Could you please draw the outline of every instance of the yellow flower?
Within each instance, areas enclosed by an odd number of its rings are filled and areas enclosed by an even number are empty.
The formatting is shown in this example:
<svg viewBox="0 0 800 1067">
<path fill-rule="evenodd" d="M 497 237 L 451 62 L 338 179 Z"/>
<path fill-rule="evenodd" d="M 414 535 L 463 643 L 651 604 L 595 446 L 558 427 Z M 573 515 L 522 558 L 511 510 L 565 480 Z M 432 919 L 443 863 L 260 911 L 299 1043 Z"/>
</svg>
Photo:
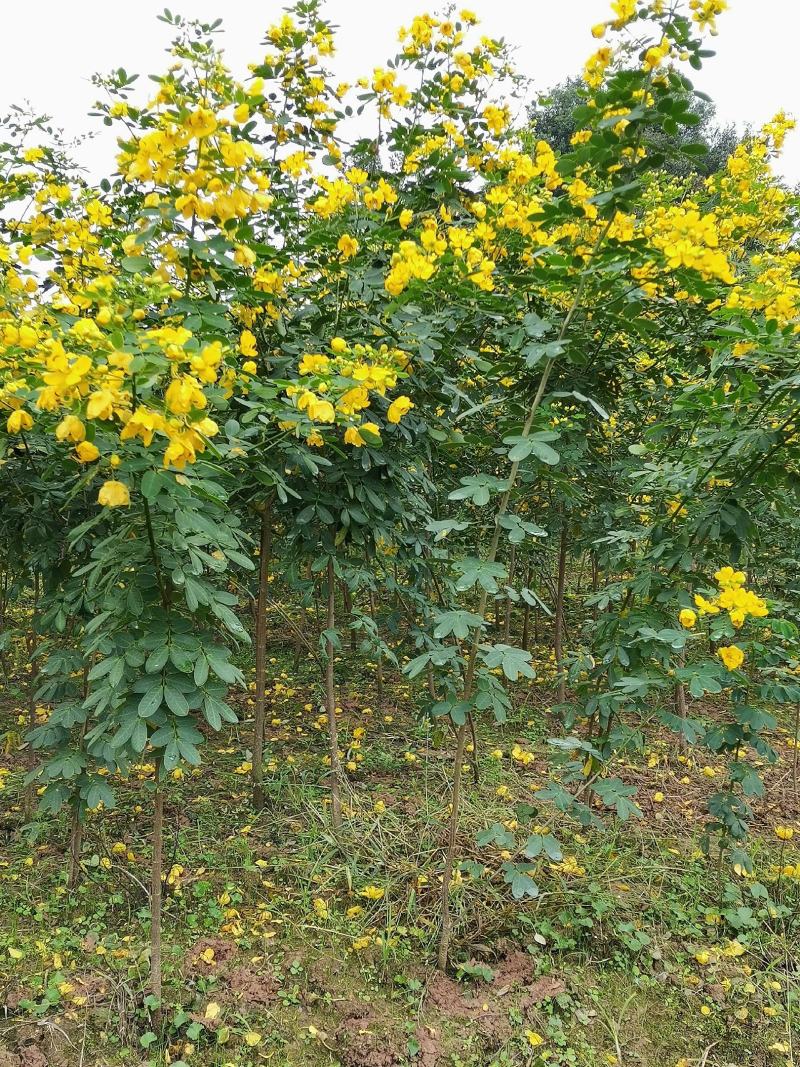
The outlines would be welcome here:
<svg viewBox="0 0 800 1067">
<path fill-rule="evenodd" d="M 371 900 L 379 900 L 383 898 L 385 894 L 385 889 L 375 886 L 370 885 L 363 888 L 360 894 L 361 896 Z"/>
<path fill-rule="evenodd" d="M 611 48 L 607 47 L 602 47 L 595 52 L 586 62 L 584 66 L 583 77 L 587 84 L 592 88 L 598 88 L 602 83 L 604 73 L 606 68 L 611 62 L 613 58 L 613 52 Z"/>
<path fill-rule="evenodd" d="M 413 219 L 413 212 L 409 209 L 403 209 L 400 213 L 398 221 L 401 228 L 404 230 L 408 229 Z"/>
<path fill-rule="evenodd" d="M 740 667 L 744 661 L 744 653 L 742 649 L 735 645 L 725 646 L 717 650 L 717 655 L 729 671 L 733 671 Z"/>
<path fill-rule="evenodd" d="M 345 430 L 344 437 L 344 442 L 358 448 L 362 446 L 366 443 L 359 433 L 357 427 L 349 427 Z"/>
<path fill-rule="evenodd" d="M 185 375 L 172 380 L 165 393 L 165 401 L 168 408 L 173 414 L 188 414 L 193 408 L 200 409 L 206 407 L 206 399 L 196 379 L 189 375 Z"/>
<path fill-rule="evenodd" d="M 376 436 L 380 436 L 380 429 L 375 423 L 368 422 L 363 424 L 360 428 L 352 427 L 348 427 L 344 435 L 344 439 L 345 443 L 353 445 L 355 447 L 360 447 L 367 444 L 367 440 L 363 437 L 359 431 L 363 429 Z"/>
<path fill-rule="evenodd" d="M 525 1036 L 530 1046 L 534 1048 L 540 1047 L 544 1042 L 545 1040 L 543 1036 L 537 1032 L 530 1030 L 525 1030 Z"/>
<path fill-rule="evenodd" d="M 130 504 L 130 493 L 126 484 L 116 480 L 107 480 L 100 489 L 98 495 L 98 502 L 102 505 L 110 507 L 125 506 Z"/>
<path fill-rule="evenodd" d="M 687 629 L 691 629 L 695 626 L 697 619 L 696 613 L 692 609 L 684 608 L 679 614 L 679 619 L 681 626 Z"/>
<path fill-rule="evenodd" d="M 359 244 L 356 239 L 347 234 L 343 234 L 339 239 L 337 243 L 337 247 L 341 254 L 343 259 L 346 260 L 355 256 L 359 248 Z"/>
<path fill-rule="evenodd" d="M 203 138 L 213 133 L 217 128 L 217 121 L 212 111 L 209 109 L 200 107 L 193 112 L 184 120 L 184 125 L 196 138 Z"/>
<path fill-rule="evenodd" d="M 497 136 L 502 133 L 508 122 L 510 117 L 508 108 L 504 107 L 501 108 L 490 104 L 483 109 L 483 116 L 491 133 Z"/>
<path fill-rule="evenodd" d="M 723 955 L 729 958 L 737 958 L 745 954 L 746 950 L 744 945 L 737 940 L 731 940 L 722 951 Z"/>
<path fill-rule="evenodd" d="M 31 326 L 24 325 L 19 328 L 18 337 L 18 344 L 24 349 L 28 350 L 34 348 L 37 344 L 39 339 L 36 331 Z"/>
<path fill-rule="evenodd" d="M 414 405 L 408 396 L 402 395 L 394 400 L 390 405 L 387 414 L 388 421 L 395 424 L 399 423 L 402 417 L 407 414 Z"/>
<path fill-rule="evenodd" d="M 241 332 L 239 343 L 239 351 L 243 356 L 252 357 L 257 355 L 257 350 L 256 339 L 253 333 L 246 329 Z"/>
<path fill-rule="evenodd" d="M 249 1031 L 244 1036 L 245 1043 L 250 1047 L 254 1047 L 261 1043 L 262 1037 L 260 1033 L 253 1031 Z"/>
<path fill-rule="evenodd" d="M 21 408 L 12 412 L 7 421 L 6 425 L 8 433 L 15 434 L 20 433 L 31 429 L 33 425 L 33 420 L 30 413 Z"/>
<path fill-rule="evenodd" d="M 735 588 L 743 585 L 746 580 L 746 574 L 742 571 L 734 571 L 731 566 L 726 566 L 716 571 L 714 577 L 719 586 L 724 588 L 729 587 Z"/>
<path fill-rule="evenodd" d="M 299 410 L 305 410 L 312 421 L 323 423 L 333 423 L 335 420 L 335 410 L 332 403 L 326 400 L 321 400 L 312 393 L 309 392 L 302 395 L 298 404 Z"/>
<path fill-rule="evenodd" d="M 322 354 L 305 354 L 300 362 L 298 370 L 301 375 L 306 375 L 323 374 L 327 372 L 330 366 L 330 361 L 329 357 Z"/>
<path fill-rule="evenodd" d="M 78 458 L 81 462 L 86 463 L 93 462 L 98 459 L 100 454 L 99 450 L 92 442 L 82 441 L 77 445 L 75 450 Z"/>
<path fill-rule="evenodd" d="M 246 360 L 242 365 L 242 371 L 246 374 L 255 375 L 257 371 L 257 365 L 255 361 L 251 360 Z"/>
<path fill-rule="evenodd" d="M 87 417 L 90 419 L 97 419 L 108 420 L 113 417 L 114 407 L 114 395 L 109 389 L 101 389 L 92 393 L 89 398 L 87 406 Z"/>
<path fill-rule="evenodd" d="M 58 440 L 68 440 L 74 443 L 78 443 L 83 441 L 85 437 L 85 429 L 84 425 L 80 419 L 73 415 L 66 415 L 58 425 L 55 431 L 55 435 Z"/>
<path fill-rule="evenodd" d="M 332 351 L 337 354 L 342 354 L 348 350 L 348 345 L 345 339 L 337 336 L 331 340 L 330 345 Z"/>
<path fill-rule="evenodd" d="M 794 830 L 792 827 L 784 826 L 776 826 L 774 830 L 775 833 L 778 838 L 783 841 L 790 841 L 794 835 Z"/>
<path fill-rule="evenodd" d="M 702 616 L 706 614 L 715 614 L 719 613 L 719 606 L 713 601 L 709 601 L 700 594 L 696 594 L 694 598 L 695 605 L 698 609 L 698 613 Z"/>
</svg>

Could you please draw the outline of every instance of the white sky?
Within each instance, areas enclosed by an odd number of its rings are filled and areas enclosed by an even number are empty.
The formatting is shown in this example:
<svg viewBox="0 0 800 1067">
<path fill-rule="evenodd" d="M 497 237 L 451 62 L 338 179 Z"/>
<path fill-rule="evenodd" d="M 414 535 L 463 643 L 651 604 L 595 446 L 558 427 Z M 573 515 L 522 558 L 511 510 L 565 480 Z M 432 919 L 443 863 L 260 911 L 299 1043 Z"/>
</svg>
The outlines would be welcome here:
<svg viewBox="0 0 800 1067">
<path fill-rule="evenodd" d="M 46 111 L 70 136 L 100 128 L 86 114 L 96 97 L 89 75 L 121 66 L 142 76 L 163 71 L 163 50 L 172 36 L 171 28 L 155 19 L 165 6 L 163 0 L 78 0 L 77 4 L 56 0 L 1 0 L 5 46 L 0 67 L 0 113 L 11 104 L 30 101 L 38 111 Z M 716 101 L 719 122 L 759 125 L 783 107 L 800 120 L 800 79 L 798 75 L 797 42 L 800 38 L 800 0 L 731 0 L 731 9 L 719 19 L 720 33 L 709 46 L 719 51 L 695 77 L 696 84 Z M 610 0 L 466 0 L 464 5 L 478 13 L 484 33 L 504 37 L 517 47 L 519 68 L 542 90 L 577 71 L 597 45 L 588 29 L 609 15 Z M 353 81 L 396 53 L 396 29 L 416 14 L 442 6 L 430 0 L 327 0 L 326 15 L 340 27 L 337 37 L 338 52 L 331 64 L 340 80 Z M 281 14 L 281 0 L 172 0 L 167 6 L 175 13 L 211 20 L 224 15 L 226 54 L 235 74 L 244 75 L 247 62 L 260 59 L 263 30 Z M 80 148 L 79 159 L 97 176 L 110 172 L 112 147 L 107 136 Z M 800 181 L 800 130 L 789 136 L 779 169 L 792 183 Z"/>
</svg>

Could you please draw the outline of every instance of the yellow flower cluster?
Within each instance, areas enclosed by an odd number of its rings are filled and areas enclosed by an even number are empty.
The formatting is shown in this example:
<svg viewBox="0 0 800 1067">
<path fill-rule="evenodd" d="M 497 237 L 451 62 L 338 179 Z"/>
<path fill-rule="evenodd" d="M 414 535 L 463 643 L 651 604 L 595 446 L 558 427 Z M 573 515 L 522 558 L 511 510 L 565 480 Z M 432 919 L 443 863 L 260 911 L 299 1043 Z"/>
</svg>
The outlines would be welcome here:
<svg viewBox="0 0 800 1067">
<path fill-rule="evenodd" d="M 800 318 L 800 282 L 796 276 L 800 261 L 800 252 L 785 249 L 781 254 L 766 253 L 754 255 L 750 261 L 753 272 L 750 278 L 732 290 L 726 302 L 728 309 L 742 308 L 755 312 L 760 312 L 784 326 Z"/>
<path fill-rule="evenodd" d="M 728 612 L 731 621 L 735 628 L 741 628 L 748 617 L 761 618 L 768 616 L 768 610 L 765 600 L 759 597 L 751 590 L 745 589 L 746 575 L 743 571 L 735 570 L 728 565 L 717 571 L 714 576 L 719 588 L 717 596 L 709 600 L 700 594 L 695 595 L 694 599 L 699 615 L 716 614 L 723 610 Z"/>
<path fill-rule="evenodd" d="M 728 0 L 690 0 L 690 7 L 693 21 L 702 29 L 709 29 L 712 34 L 716 34 L 716 17 L 728 9 Z"/>
<path fill-rule="evenodd" d="M 385 280 L 385 288 L 393 296 L 399 296 L 413 279 L 428 281 L 436 271 L 436 256 L 435 252 L 426 253 L 416 242 L 408 240 L 400 243 L 399 250 L 392 255 L 391 268 Z"/>
<path fill-rule="evenodd" d="M 204 413 L 208 403 L 205 387 L 221 385 L 229 390 L 236 374 L 220 341 L 201 346 L 182 324 L 151 329 L 136 327 L 136 311 L 129 308 L 124 292 L 111 279 L 75 295 L 92 315 L 80 315 L 64 328 L 57 317 L 42 313 L 36 327 L 5 325 L 0 344 L 0 359 L 17 372 L 0 387 L 0 407 L 12 409 L 6 424 L 10 434 L 31 430 L 35 421 L 27 406 L 42 413 L 61 415 L 53 430 L 56 439 L 74 446 L 77 461 L 88 464 L 102 458 L 94 437 L 112 435 L 112 450 L 133 439 L 149 448 L 157 434 L 164 442 L 163 466 L 181 469 L 205 449 L 207 440 L 219 433 L 216 423 Z M 161 397 L 152 389 L 146 403 L 137 398 L 132 352 L 117 349 L 118 335 L 113 331 L 127 319 L 130 328 L 136 329 L 139 349 L 158 364 L 165 385 Z"/>
<path fill-rule="evenodd" d="M 736 629 L 740 629 L 748 617 L 763 618 L 769 614 L 765 600 L 746 588 L 745 584 L 747 577 L 745 573 L 730 566 L 726 566 L 719 569 L 714 576 L 719 590 L 714 597 L 708 598 L 699 593 L 694 596 L 696 611 L 685 607 L 679 614 L 680 624 L 687 629 L 693 629 L 696 624 L 698 616 L 716 615 L 723 611 L 727 612 L 731 622 Z M 741 667 L 745 658 L 744 651 L 737 645 L 733 644 L 718 648 L 716 654 L 728 670 L 732 671 Z"/>
<path fill-rule="evenodd" d="M 380 439 L 380 428 L 375 422 L 361 422 L 361 413 L 369 409 L 373 395 L 384 397 L 410 369 L 408 353 L 384 344 L 377 349 L 368 344 L 357 343 L 351 347 L 344 338 L 334 337 L 330 343 L 331 354 L 307 353 L 301 359 L 298 370 L 301 377 L 312 379 L 307 387 L 298 383 L 289 386 L 285 393 L 299 411 L 304 412 L 312 422 L 322 424 L 341 422 L 345 425 L 344 442 L 357 448 Z M 390 403 L 386 416 L 390 423 L 397 423 L 414 406 L 407 396 L 398 396 Z M 309 444 L 320 446 L 324 441 L 319 431 L 315 430 L 306 439 Z M 298 424 L 290 418 L 278 424 L 284 429 L 298 431 Z"/>
<path fill-rule="evenodd" d="M 672 270 L 684 267 L 696 270 L 704 279 L 713 279 L 732 284 L 735 280 L 728 258 L 720 248 L 718 221 L 715 211 L 703 214 L 697 208 L 684 205 L 679 206 L 659 207 L 645 220 L 643 231 L 654 247 L 663 253 L 668 267 Z"/>
<path fill-rule="evenodd" d="M 600 48 L 588 58 L 584 66 L 583 75 L 584 80 L 590 88 L 598 88 L 602 83 L 606 70 L 612 61 L 613 57 L 613 51 L 610 47 L 604 46 Z"/>
</svg>

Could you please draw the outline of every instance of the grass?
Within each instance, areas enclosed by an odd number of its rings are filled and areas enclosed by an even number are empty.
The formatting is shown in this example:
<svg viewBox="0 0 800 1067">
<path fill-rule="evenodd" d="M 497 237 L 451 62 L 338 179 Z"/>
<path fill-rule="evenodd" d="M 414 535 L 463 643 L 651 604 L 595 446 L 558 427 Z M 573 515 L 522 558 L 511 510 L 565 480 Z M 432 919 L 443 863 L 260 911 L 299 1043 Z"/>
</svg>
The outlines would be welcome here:
<svg viewBox="0 0 800 1067">
<path fill-rule="evenodd" d="M 517 691 L 518 711 L 505 726 L 480 725 L 478 783 L 467 773 L 459 857 L 486 868 L 481 878 L 463 877 L 453 889 L 455 979 L 435 973 L 436 913 L 447 809 L 451 741 L 418 717 L 406 682 L 387 676 L 386 697 L 378 707 L 369 670 L 344 658 L 339 662 L 342 746 L 349 764 L 344 831 L 339 841 L 331 834 L 325 780 L 325 732 L 316 724 L 318 696 L 310 666 L 291 667 L 291 649 L 272 649 L 266 809 L 256 814 L 248 804 L 249 696 L 239 697 L 241 725 L 207 741 L 204 767 L 170 783 L 166 804 L 165 1027 L 156 1035 L 146 1001 L 149 919 L 147 892 L 152 767 L 141 765 L 119 787 L 117 809 L 93 814 L 87 824 L 82 883 L 72 895 L 65 888 L 67 823 L 63 815 L 28 833 L 20 808 L 25 751 L 18 748 L 17 703 L 12 690 L 0 694 L 6 734 L 4 843 L 0 873 L 6 907 L 0 913 L 0 1066 L 161 1064 L 386 1067 L 643 1064 L 652 1067 L 795 1064 L 799 978 L 796 969 L 800 879 L 775 874 L 782 846 L 771 831 L 777 821 L 800 828 L 785 722 L 772 739 L 782 758 L 767 773 L 767 797 L 755 807 L 755 877 L 739 878 L 701 853 L 704 801 L 724 765 L 680 762 L 670 737 L 652 735 L 649 746 L 620 760 L 613 772 L 637 787 L 643 818 L 587 831 L 535 799 L 552 772 L 545 737 L 559 730 L 548 709 L 547 682 Z M 537 861 L 538 899 L 515 901 L 501 875 L 501 850 L 475 844 L 478 834 L 497 821 L 524 838 L 533 826 L 554 832 L 563 846 L 564 862 Z M 794 841 L 783 846 L 783 865 L 799 861 Z M 535 806 L 528 825 L 515 814 L 519 803 Z"/>
</svg>

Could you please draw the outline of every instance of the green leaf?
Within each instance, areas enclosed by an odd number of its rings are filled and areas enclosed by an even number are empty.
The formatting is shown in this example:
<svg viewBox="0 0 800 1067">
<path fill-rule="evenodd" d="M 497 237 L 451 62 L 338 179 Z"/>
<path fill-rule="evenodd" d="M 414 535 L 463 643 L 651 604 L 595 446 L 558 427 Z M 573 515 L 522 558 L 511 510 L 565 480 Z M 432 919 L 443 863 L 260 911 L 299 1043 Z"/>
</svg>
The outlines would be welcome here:
<svg viewBox="0 0 800 1067">
<path fill-rule="evenodd" d="M 483 622 L 482 617 L 475 613 L 463 610 L 456 610 L 442 613 L 437 616 L 434 634 L 435 639 L 441 639 L 450 635 L 462 640 L 468 637 L 471 628 L 481 626 Z"/>
<path fill-rule="evenodd" d="M 480 847 L 485 847 L 489 845 L 494 845 L 501 849 L 514 849 L 516 846 L 516 837 L 500 823 L 494 823 L 491 827 L 479 833 L 476 838 L 476 844 Z"/>
<path fill-rule="evenodd" d="M 160 672 L 164 667 L 169 657 L 169 644 L 164 644 L 157 648 L 149 655 L 145 664 L 145 670 L 147 674 L 155 674 Z"/>
<path fill-rule="evenodd" d="M 523 853 L 527 859 L 532 860 L 544 853 L 548 858 L 554 862 L 559 862 L 563 857 L 561 849 L 556 839 L 551 835 L 531 834 L 523 847 Z"/>
<path fill-rule="evenodd" d="M 455 584 L 457 591 L 465 591 L 471 588 L 478 582 L 489 594 L 498 592 L 498 579 L 505 579 L 507 574 L 505 566 L 496 562 L 492 563 L 475 558 L 467 558 L 453 563 L 453 569 L 461 574 Z"/>
<path fill-rule="evenodd" d="M 206 657 L 207 663 L 211 670 L 219 679 L 227 684 L 233 684 L 240 680 L 240 674 L 237 668 L 219 655 L 213 652 L 207 652 Z"/>
<path fill-rule="evenodd" d="M 483 506 L 489 503 L 492 495 L 504 491 L 508 484 L 506 479 L 502 479 L 486 474 L 480 474 L 460 478 L 461 488 L 454 490 L 447 495 L 449 500 L 470 500 L 477 506 Z"/>
<path fill-rule="evenodd" d="M 239 619 L 231 609 L 217 601 L 212 601 L 211 606 L 212 612 L 233 635 L 242 638 L 247 638 L 248 636 Z"/>
<path fill-rule="evenodd" d="M 151 718 L 162 704 L 164 689 L 160 681 L 144 693 L 140 701 L 138 707 L 138 714 L 142 719 Z"/>
<path fill-rule="evenodd" d="M 195 662 L 193 676 L 195 684 L 199 688 L 203 687 L 207 680 L 209 673 L 209 664 L 206 655 L 200 655 Z"/>
<path fill-rule="evenodd" d="M 180 753 L 177 741 L 173 738 L 165 748 L 162 759 L 164 768 L 168 773 L 176 768 L 180 760 Z"/>
<path fill-rule="evenodd" d="M 531 654 L 525 650 L 504 644 L 481 645 L 483 662 L 490 670 L 500 666 L 505 676 L 512 681 L 517 681 L 520 675 L 531 679 L 535 678 L 535 672 L 531 664 Z"/>
<path fill-rule="evenodd" d="M 130 742 L 132 750 L 139 753 L 144 752 L 147 742 L 147 727 L 145 722 L 140 718 L 132 732 Z"/>
<path fill-rule="evenodd" d="M 135 273 L 152 272 L 153 268 L 151 263 L 145 256 L 127 256 L 122 258 L 121 265 L 122 269 L 129 273 Z"/>
<path fill-rule="evenodd" d="M 157 496 L 164 483 L 164 477 L 161 471 L 149 470 L 142 477 L 141 489 L 143 496 L 151 503 Z"/>
<path fill-rule="evenodd" d="M 171 711 L 177 716 L 184 716 L 188 714 L 189 706 L 185 696 L 177 689 L 167 684 L 164 688 L 164 700 Z"/>
<path fill-rule="evenodd" d="M 532 898 L 538 897 L 539 893 L 538 887 L 528 873 L 534 869 L 531 865 L 506 862 L 502 868 L 505 882 L 511 887 L 512 896 L 517 900 L 527 897 Z"/>
<path fill-rule="evenodd" d="M 594 790 L 606 806 L 615 808 L 618 816 L 623 822 L 632 816 L 641 817 L 641 811 L 636 803 L 629 799 L 636 795 L 636 788 L 632 786 L 627 786 L 618 778 L 599 779 L 594 785 Z"/>
</svg>

